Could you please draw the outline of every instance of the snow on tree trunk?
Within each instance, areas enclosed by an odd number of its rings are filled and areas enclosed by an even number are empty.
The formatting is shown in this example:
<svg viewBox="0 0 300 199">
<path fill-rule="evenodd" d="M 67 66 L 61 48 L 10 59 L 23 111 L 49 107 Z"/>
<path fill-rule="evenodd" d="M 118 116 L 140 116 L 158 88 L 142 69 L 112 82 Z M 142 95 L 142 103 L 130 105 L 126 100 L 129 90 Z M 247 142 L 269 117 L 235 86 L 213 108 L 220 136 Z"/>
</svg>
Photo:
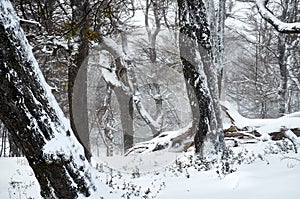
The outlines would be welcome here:
<svg viewBox="0 0 300 199">
<path fill-rule="evenodd" d="M 219 128 L 222 124 L 218 124 L 217 118 L 220 113 L 220 107 L 218 107 L 218 95 L 217 80 L 211 54 L 210 32 L 205 5 L 203 1 L 198 1 L 178 0 L 180 27 L 180 53 L 184 75 L 187 83 L 188 93 L 194 120 L 193 125 L 196 131 L 195 140 L 195 144 L 196 152 L 203 156 L 214 154 L 224 151 L 224 146 L 223 131 Z M 199 117 L 198 121 L 195 117 Z"/>
<path fill-rule="evenodd" d="M 124 150 L 125 154 L 129 148 L 133 147 L 133 138 L 134 134 L 133 127 L 133 105 L 135 103 L 136 109 L 142 118 L 150 128 L 154 134 L 154 135 L 158 135 L 161 131 L 161 127 L 160 123 L 161 117 L 159 111 L 156 120 L 148 113 L 141 102 L 141 96 L 137 84 L 136 76 L 134 71 L 135 65 L 134 61 L 132 60 L 132 56 L 128 55 L 128 49 L 124 48 L 123 52 L 121 47 L 114 41 L 110 39 L 100 36 L 99 40 L 100 42 L 101 49 L 108 51 L 114 58 L 115 66 L 116 64 L 115 70 L 108 71 L 107 69 L 103 69 L 104 73 L 104 78 L 106 82 L 112 86 L 117 98 L 119 104 L 121 115 L 121 121 L 123 130 L 124 140 Z M 125 43 L 126 39 L 123 38 L 123 44 Z M 158 102 L 157 105 L 158 107 L 160 102 Z M 113 79 L 109 77 L 115 77 Z M 162 108 L 158 108 L 158 110 Z"/>
<path fill-rule="evenodd" d="M 297 70 L 293 72 L 293 68 L 299 68 L 297 63 L 292 61 L 297 59 L 294 54 L 298 50 L 296 46 L 299 46 L 297 40 L 297 34 L 292 34 L 278 33 L 278 59 L 280 71 L 280 85 L 278 93 L 279 95 L 279 114 L 283 115 L 289 112 L 289 105 L 291 98 L 290 93 L 293 89 L 292 86 L 294 82 L 295 87 L 299 89 L 299 83 L 297 78 L 294 78 L 298 75 Z M 300 12 L 299 11 L 298 3 L 292 0 L 287 0 L 282 2 L 282 13 L 279 19 L 283 19 L 289 22 L 297 21 L 299 18 L 296 13 Z"/>
<path fill-rule="evenodd" d="M 104 132 L 104 141 L 107 148 L 107 152 L 106 155 L 109 156 L 113 156 L 114 142 L 113 144 L 114 138 L 113 131 L 112 126 L 113 128 L 113 116 L 111 104 L 112 89 L 111 88 L 109 85 L 107 85 L 106 94 L 104 101 L 103 108 L 104 112 L 101 119 L 102 128 Z"/>
<path fill-rule="evenodd" d="M 84 197 L 99 198 L 100 195 L 97 181 L 90 165 L 85 157 L 83 148 L 76 139 L 70 127 L 69 122 L 64 116 L 52 94 L 51 89 L 47 84 L 32 53 L 31 48 L 28 43 L 21 28 L 12 6 L 9 1 L 3 0 L 0 3 L 0 38 L 2 42 L 0 48 L 0 118 L 11 134 L 13 139 L 17 146 L 21 148 L 34 172 L 36 177 L 40 184 L 41 188 L 41 195 L 45 198 L 73 198 Z"/>
<path fill-rule="evenodd" d="M 216 63 L 218 67 L 218 84 L 219 94 L 219 98 L 221 98 L 222 88 L 223 71 L 224 59 L 224 43 L 225 27 L 226 9 L 225 10 L 226 4 L 226 0 L 220 0 L 219 4 L 218 17 L 218 28 L 217 32 L 218 38 L 218 46 L 217 44 L 218 52 L 217 61 Z"/>
<path fill-rule="evenodd" d="M 212 108 L 213 113 L 211 125 L 212 131 L 216 131 L 218 136 L 223 134 L 223 127 L 221 117 L 221 110 L 219 102 L 220 91 L 219 90 L 221 86 L 221 75 L 222 65 L 221 61 L 223 52 L 220 49 L 220 42 L 222 42 L 223 33 L 216 31 L 218 30 L 214 26 L 218 27 L 222 25 L 217 20 L 216 14 L 214 6 L 214 0 L 205 0 L 210 2 L 208 2 L 202 6 L 202 11 L 203 9 L 204 17 L 206 15 L 207 21 L 208 23 L 210 20 L 210 25 L 206 30 L 209 36 L 207 39 L 207 44 L 208 46 L 210 42 L 210 49 L 207 49 L 207 46 L 202 45 L 199 45 L 199 52 L 201 57 L 204 70 L 206 77 L 207 75 L 208 85 L 212 99 L 213 109 Z M 201 19 L 200 21 L 197 21 L 198 25 L 202 23 Z M 205 5 L 208 5 L 209 9 L 206 9 Z M 197 38 L 199 42 L 202 38 Z M 222 135 L 221 137 L 217 139 L 223 139 Z M 208 25 L 204 23 L 203 26 Z M 210 14 L 205 14 L 207 12 Z M 199 33 L 195 35 L 200 35 Z M 212 27 L 213 33 L 211 30 Z"/>
<path fill-rule="evenodd" d="M 278 118 L 258 119 L 251 119 L 244 117 L 241 115 L 239 113 L 232 104 L 226 101 L 222 105 L 223 109 L 228 117 L 229 117 L 234 128 L 242 130 L 243 132 L 247 131 L 251 133 L 253 132 L 257 135 L 262 135 L 261 140 L 269 139 L 270 137 L 269 135 L 275 134 L 282 131 L 282 129 L 290 130 L 294 132 L 299 136 L 300 122 L 300 112 L 291 113 L 284 116 Z"/>
</svg>

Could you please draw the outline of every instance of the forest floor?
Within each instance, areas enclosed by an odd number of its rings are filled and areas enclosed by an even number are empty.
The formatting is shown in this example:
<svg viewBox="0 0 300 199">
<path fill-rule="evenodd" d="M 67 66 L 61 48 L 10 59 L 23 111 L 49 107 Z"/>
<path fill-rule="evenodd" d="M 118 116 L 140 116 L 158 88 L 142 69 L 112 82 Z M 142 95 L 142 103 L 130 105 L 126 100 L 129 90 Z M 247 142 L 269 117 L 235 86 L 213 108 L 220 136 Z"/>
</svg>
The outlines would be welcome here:
<svg viewBox="0 0 300 199">
<path fill-rule="evenodd" d="M 121 157 L 103 158 L 101 162 L 94 158 L 93 164 L 99 171 L 99 177 L 103 183 L 103 186 L 107 186 L 111 193 L 104 193 L 103 197 L 108 199 L 129 198 L 138 198 L 179 199 L 186 198 L 195 199 L 200 198 L 219 199 L 219 198 L 242 199 L 280 199 L 284 198 L 293 199 L 299 198 L 300 192 L 300 154 L 294 152 L 294 148 L 289 140 L 282 140 L 280 141 L 261 141 L 249 144 L 245 143 L 241 143 L 236 147 L 229 147 L 230 151 L 230 158 L 225 161 L 214 162 L 202 161 L 194 157 L 192 148 L 187 153 L 169 153 L 162 151 L 149 154 Z M 0 158 L 0 199 L 40 198 L 39 193 L 39 187 L 32 171 L 25 158 Z"/>
</svg>

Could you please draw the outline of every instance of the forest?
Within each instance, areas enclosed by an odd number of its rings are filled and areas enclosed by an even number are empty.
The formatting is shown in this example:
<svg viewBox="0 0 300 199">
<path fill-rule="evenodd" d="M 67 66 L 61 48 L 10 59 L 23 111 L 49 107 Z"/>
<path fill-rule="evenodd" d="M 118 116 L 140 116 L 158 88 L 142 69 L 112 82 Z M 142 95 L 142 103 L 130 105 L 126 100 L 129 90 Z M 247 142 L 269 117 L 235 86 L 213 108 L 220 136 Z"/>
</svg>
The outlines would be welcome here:
<svg viewBox="0 0 300 199">
<path fill-rule="evenodd" d="M 213 199 L 225 195 L 232 198 L 241 198 L 255 189 L 260 198 L 297 198 L 297 179 L 300 167 L 300 157 L 298 153 L 300 140 L 300 0 L 68 0 L 64 1 L 58 0 L 0 0 L 0 165 L 7 173 L 0 173 L 3 178 L 0 183 L 0 198 L 157 198 L 208 197 Z M 285 190 L 279 193 L 260 190 L 265 183 L 269 187 Z M 293 185 L 284 187 L 283 181 Z M 253 194 L 245 197 L 253 198 Z"/>
</svg>

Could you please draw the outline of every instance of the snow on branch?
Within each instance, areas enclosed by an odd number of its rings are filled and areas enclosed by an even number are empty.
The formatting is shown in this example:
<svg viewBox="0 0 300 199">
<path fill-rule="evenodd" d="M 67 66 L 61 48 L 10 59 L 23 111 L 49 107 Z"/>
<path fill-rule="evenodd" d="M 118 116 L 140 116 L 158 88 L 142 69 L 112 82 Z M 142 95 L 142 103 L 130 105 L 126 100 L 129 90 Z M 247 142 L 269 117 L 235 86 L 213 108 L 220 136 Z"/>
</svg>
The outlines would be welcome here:
<svg viewBox="0 0 300 199">
<path fill-rule="evenodd" d="M 115 59 L 123 56 L 122 47 L 118 45 L 115 41 L 110 38 L 106 37 L 102 37 L 101 40 L 100 46 L 102 47 L 113 55 Z"/>
<path fill-rule="evenodd" d="M 288 23 L 282 21 L 277 18 L 267 7 L 269 0 L 256 0 L 256 4 L 259 12 L 262 17 L 263 18 L 273 26 L 274 26 L 277 31 L 284 33 L 300 33 L 300 22 Z"/>
<path fill-rule="evenodd" d="M 160 126 L 157 121 L 154 120 L 151 116 L 146 110 L 142 104 L 141 102 L 141 98 L 139 93 L 137 92 L 133 97 L 134 102 L 137 108 L 137 110 L 141 116 L 148 125 L 150 125 L 150 129 L 152 127 L 159 130 Z"/>
<path fill-rule="evenodd" d="M 39 27 L 41 27 L 41 24 L 38 22 L 33 20 L 29 20 L 17 17 L 17 18 L 20 22 L 22 24 L 23 23 L 35 25 Z"/>
</svg>

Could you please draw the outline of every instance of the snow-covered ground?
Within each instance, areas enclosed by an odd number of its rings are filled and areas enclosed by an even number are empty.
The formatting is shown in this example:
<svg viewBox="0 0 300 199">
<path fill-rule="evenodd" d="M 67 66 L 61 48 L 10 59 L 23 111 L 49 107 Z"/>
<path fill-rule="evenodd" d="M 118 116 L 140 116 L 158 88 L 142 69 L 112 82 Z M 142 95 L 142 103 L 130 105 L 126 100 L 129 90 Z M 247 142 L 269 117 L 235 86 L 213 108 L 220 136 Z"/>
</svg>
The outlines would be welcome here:
<svg viewBox="0 0 300 199">
<path fill-rule="evenodd" d="M 104 186 L 110 186 L 111 194 L 105 194 L 105 198 L 111 199 L 126 198 L 153 198 L 166 199 L 170 198 L 177 199 L 188 198 L 192 199 L 202 198 L 217 199 L 221 198 L 240 199 L 255 199 L 280 199 L 284 198 L 293 199 L 299 198 L 300 192 L 300 155 L 293 152 L 293 147 L 289 140 L 276 142 L 272 141 L 264 142 L 259 142 L 255 144 L 242 144 L 238 147 L 232 147 L 230 160 L 223 162 L 216 162 L 213 164 L 206 164 L 195 160 L 192 150 L 185 153 L 179 154 L 166 153 L 162 151 L 156 153 L 123 157 L 103 158 L 101 163 L 98 159 L 94 161 L 95 166 L 99 169 L 99 176 L 102 180 Z M 24 158 L 0 158 L 0 199 L 13 198 L 19 199 L 36 198 L 40 198 L 39 193 L 39 187 L 32 171 L 27 162 Z M 108 169 L 109 165 L 114 169 Z"/>
<path fill-rule="evenodd" d="M 0 157 L 0 174 L 1 178 L 0 185 L 0 199 L 20 199 L 37 198 L 41 198 L 39 192 L 39 185 L 36 179 L 32 170 L 29 166 L 27 160 L 24 158 L 16 158 Z"/>
</svg>

